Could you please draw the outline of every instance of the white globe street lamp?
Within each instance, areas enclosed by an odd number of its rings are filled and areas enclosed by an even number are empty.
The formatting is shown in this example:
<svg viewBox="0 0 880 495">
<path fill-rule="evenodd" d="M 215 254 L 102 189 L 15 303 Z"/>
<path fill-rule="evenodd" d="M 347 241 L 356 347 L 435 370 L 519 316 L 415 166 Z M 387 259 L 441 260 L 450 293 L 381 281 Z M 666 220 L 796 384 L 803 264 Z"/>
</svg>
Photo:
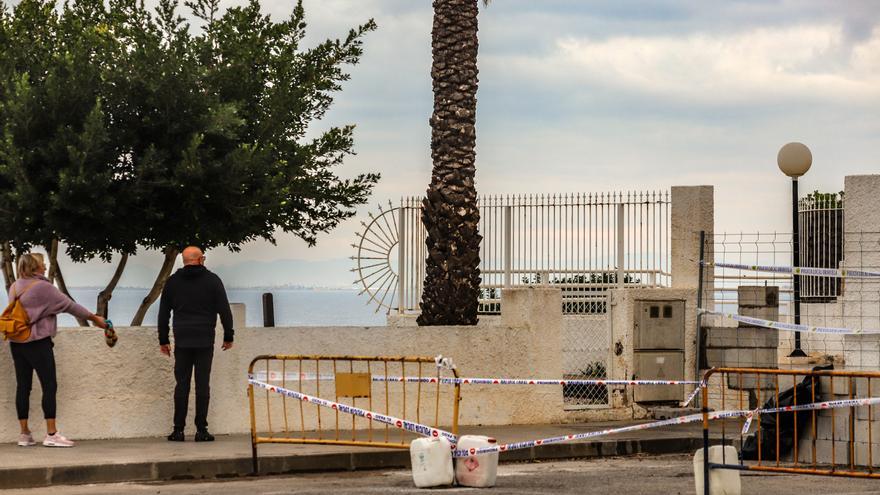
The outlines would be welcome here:
<svg viewBox="0 0 880 495">
<path fill-rule="evenodd" d="M 798 178 L 804 175 L 810 168 L 812 164 L 812 154 L 807 146 L 798 142 L 790 142 L 780 149 L 777 156 L 777 163 L 780 170 L 792 179 L 792 223 L 793 231 L 792 267 L 800 267 L 799 219 L 798 214 Z M 793 300 L 794 324 L 800 324 L 800 275 L 793 275 Z M 803 357 L 807 354 L 802 350 L 800 332 L 796 332 L 794 349 L 790 355 L 792 357 Z"/>
<path fill-rule="evenodd" d="M 812 162 L 812 156 L 811 152 L 807 146 L 798 142 L 792 142 L 783 146 L 779 151 L 777 157 L 777 163 L 780 170 L 788 176 L 795 179 L 805 174 L 810 169 Z"/>
</svg>

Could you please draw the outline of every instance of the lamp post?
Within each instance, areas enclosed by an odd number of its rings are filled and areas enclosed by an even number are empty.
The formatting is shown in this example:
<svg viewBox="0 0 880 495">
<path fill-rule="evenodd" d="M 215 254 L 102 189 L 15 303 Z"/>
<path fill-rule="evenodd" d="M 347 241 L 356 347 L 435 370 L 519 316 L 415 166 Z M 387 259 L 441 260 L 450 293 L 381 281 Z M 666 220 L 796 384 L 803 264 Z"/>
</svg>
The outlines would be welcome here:
<svg viewBox="0 0 880 495">
<path fill-rule="evenodd" d="M 779 151 L 777 157 L 777 163 L 780 170 L 792 179 L 792 230 L 793 234 L 792 267 L 799 267 L 800 262 L 799 258 L 800 252 L 799 235 L 798 200 L 798 178 L 803 175 L 810 169 L 812 162 L 812 155 L 808 147 L 798 142 L 792 142 L 783 146 Z M 800 276 L 793 273 L 793 307 L 795 324 L 800 324 Z M 795 332 L 795 345 L 790 357 L 802 357 L 806 356 L 801 346 L 801 332 Z"/>
</svg>

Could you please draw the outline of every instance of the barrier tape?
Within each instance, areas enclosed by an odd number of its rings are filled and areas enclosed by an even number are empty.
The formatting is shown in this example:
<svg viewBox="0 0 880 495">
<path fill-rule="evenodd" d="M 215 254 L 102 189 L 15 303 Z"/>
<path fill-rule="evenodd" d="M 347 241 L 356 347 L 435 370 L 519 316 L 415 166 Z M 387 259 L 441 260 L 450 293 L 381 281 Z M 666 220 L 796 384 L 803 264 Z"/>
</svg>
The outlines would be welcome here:
<svg viewBox="0 0 880 495">
<path fill-rule="evenodd" d="M 702 262 L 706 266 L 753 271 L 758 271 L 799 275 L 832 277 L 841 278 L 873 278 L 880 277 L 880 272 L 826 268 L 755 265 L 724 263 Z"/>
<path fill-rule="evenodd" d="M 436 438 L 441 435 L 455 445 L 459 439 L 452 433 L 425 425 L 359 408 L 319 398 L 256 380 L 249 376 L 248 382 L 252 385 L 296 399 L 345 413 L 376 421 L 423 436 Z M 653 422 L 595 431 L 492 446 L 479 449 L 453 449 L 453 457 L 462 457 L 521 449 L 585 439 L 608 435 L 702 421 L 704 414 L 699 413 Z M 726 419 L 746 416 L 748 421 L 761 414 L 773 414 L 779 412 L 795 412 L 850 407 L 868 406 L 880 404 L 880 397 L 857 399 L 846 399 L 764 409 L 748 410 L 731 410 L 708 413 L 709 420 Z"/>
<path fill-rule="evenodd" d="M 443 355 L 437 355 L 434 359 L 436 367 L 442 369 L 446 369 L 452 371 L 456 369 L 456 367 L 451 358 L 442 356 Z"/>
<path fill-rule="evenodd" d="M 372 375 L 370 379 L 374 382 L 440 383 L 445 384 L 505 385 L 701 385 L 701 381 L 677 380 L 624 380 L 590 379 L 583 380 L 571 379 L 521 379 L 499 378 L 470 378 L 399 376 Z M 304 373 L 289 373 L 271 372 L 257 372 L 252 376 L 264 379 L 268 377 L 268 381 L 278 381 L 283 377 L 289 380 L 302 380 L 307 381 L 322 380 L 333 381 L 336 376 L 328 374 L 319 375 Z"/>
<path fill-rule="evenodd" d="M 382 423 L 430 438 L 435 438 L 441 436 L 456 444 L 458 440 L 457 436 L 452 433 L 425 425 L 363 409 L 331 401 L 273 385 L 249 377 L 248 382 L 255 386 L 299 400 L 345 413 Z"/>
<path fill-rule="evenodd" d="M 699 386 L 695 389 L 681 405 L 681 407 L 685 407 L 689 406 L 703 388 L 705 388 L 707 384 L 705 380 L 699 382 Z"/>
<path fill-rule="evenodd" d="M 754 419 L 758 414 L 758 409 L 751 411 L 746 415 L 746 420 L 741 430 L 741 436 L 745 436 L 748 432 Z"/>
<path fill-rule="evenodd" d="M 583 433 L 566 435 L 522 442 L 504 444 L 478 449 L 454 450 L 453 457 L 463 457 L 530 448 L 545 445 L 585 439 L 608 435 L 656 428 L 666 426 L 699 422 L 703 420 L 703 414 L 699 413 L 655 422 Z M 788 406 L 758 410 L 734 410 L 709 413 L 709 420 L 725 419 L 744 416 L 755 416 L 780 412 L 792 412 L 873 405 L 880 404 L 880 397 L 872 398 L 837 400 L 793 406 Z"/>
<path fill-rule="evenodd" d="M 700 308 L 698 312 L 711 315 L 720 316 L 750 325 L 755 326 L 779 330 L 794 331 L 824 334 L 849 335 L 874 334 L 880 334 L 880 329 L 854 329 L 834 327 L 808 326 L 808 325 L 786 323 L 726 313 L 715 312 Z"/>
</svg>

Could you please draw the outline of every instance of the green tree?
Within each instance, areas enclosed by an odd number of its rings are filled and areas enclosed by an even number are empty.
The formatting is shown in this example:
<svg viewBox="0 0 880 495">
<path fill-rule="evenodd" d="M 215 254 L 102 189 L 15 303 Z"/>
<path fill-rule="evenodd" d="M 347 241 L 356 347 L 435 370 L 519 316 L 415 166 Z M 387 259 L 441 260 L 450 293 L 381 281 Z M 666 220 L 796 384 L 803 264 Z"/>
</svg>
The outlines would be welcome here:
<svg viewBox="0 0 880 495">
<path fill-rule="evenodd" d="M 112 175 L 106 169 L 115 156 L 106 127 L 108 123 L 101 106 L 102 73 L 108 38 L 100 25 L 104 8 L 100 2 L 85 0 L 75 5 L 66 5 L 59 13 L 54 2 L 26 0 L 17 5 L 7 25 L 9 33 L 0 117 L 3 138 L 0 144 L 0 175 L 4 179 L 0 192 L 9 211 L 0 232 L 19 251 L 42 245 L 49 253 L 50 269 L 49 278 L 57 283 L 61 290 L 69 295 L 58 261 L 59 240 L 91 235 L 95 229 L 103 233 L 108 203 Z M 86 252 L 90 247 L 76 247 L 74 251 Z"/>
<path fill-rule="evenodd" d="M 64 285 L 56 263 L 60 240 L 74 261 L 121 256 L 115 275 L 99 298 L 99 312 L 104 309 L 130 255 L 140 246 L 161 251 L 165 259 L 153 286 L 131 323 L 138 326 L 150 304 L 158 297 L 181 247 L 189 244 L 238 250 L 243 243 L 260 238 L 274 242 L 277 231 L 293 233 L 313 246 L 319 233 L 329 231 L 366 200 L 379 175 L 367 173 L 348 180 L 337 177 L 334 168 L 353 152 L 353 126 L 332 127 L 310 140 L 305 130 L 323 117 L 348 75 L 343 68 L 360 60 L 363 35 L 376 28 L 372 20 L 352 30 L 343 40 L 328 40 L 311 49 L 300 49 L 306 26 L 302 3 L 297 3 L 289 20 L 273 23 L 256 2 L 220 13 L 217 1 L 197 1 L 188 5 L 206 24 L 196 35 L 177 13 L 177 1 L 161 0 L 153 13 L 137 0 L 81 0 L 58 9 L 52 1 L 24 0 L 11 13 L 0 3 L 0 161 L 0 210 L 7 218 L 0 226 L 0 239 L 5 239 L 3 266 L 9 284 L 13 253 L 38 245 L 47 247 L 60 288 Z"/>
<path fill-rule="evenodd" d="M 434 110 L 430 120 L 431 130 L 432 177 L 423 203 L 422 220 L 427 232 L 426 243 L 427 252 L 425 280 L 418 325 L 473 325 L 477 323 L 479 289 L 481 281 L 479 269 L 479 248 L 482 237 L 478 232 L 479 214 L 475 184 L 475 123 L 478 80 L 477 58 L 478 48 L 478 0 L 433 0 L 432 54 L 433 60 L 431 73 L 434 96 Z"/>
<path fill-rule="evenodd" d="M 138 326 L 149 307 L 158 297 L 181 247 L 193 243 L 207 249 L 222 246 L 234 251 L 247 241 L 261 238 L 273 242 L 278 231 L 293 233 L 313 245 L 319 232 L 326 232 L 354 213 L 354 207 L 365 202 L 379 175 L 365 174 L 342 180 L 332 170 L 353 152 L 353 126 L 333 127 L 311 140 L 304 139 L 309 124 L 323 116 L 348 76 L 343 66 L 357 63 L 362 53 L 362 37 L 376 27 L 372 20 L 352 30 L 344 40 L 329 40 L 305 51 L 299 47 L 306 28 L 304 9 L 299 1 L 288 20 L 277 22 L 262 14 L 259 2 L 228 9 L 221 17 L 217 0 L 200 0 L 187 5 L 206 23 L 201 33 L 192 37 L 189 27 L 175 11 L 176 3 L 165 0 L 157 10 L 155 35 L 161 38 L 158 58 L 148 49 L 134 64 L 147 79 L 161 73 L 167 76 L 144 86 L 144 110 L 157 109 L 154 120 L 144 121 L 132 153 L 137 184 L 151 228 L 142 241 L 146 247 L 163 250 L 165 259 L 156 280 L 131 323 Z"/>
<path fill-rule="evenodd" d="M 11 44 L 12 34 L 11 24 L 12 19 L 8 8 L 4 1 L 0 0 L 0 115 L 2 115 L 3 105 L 13 70 L 13 65 L 9 49 Z M 13 254 L 11 244 L 7 239 L 0 239 L 0 270 L 3 274 L 7 291 L 15 278 L 13 267 Z M 8 197 L 8 192 L 12 189 L 13 185 L 9 177 L 2 172 L 3 163 L 0 161 L 0 213 L 6 217 L 10 210 L 6 201 Z M 4 138 L 3 134 L 0 134 L 0 139 Z"/>
</svg>

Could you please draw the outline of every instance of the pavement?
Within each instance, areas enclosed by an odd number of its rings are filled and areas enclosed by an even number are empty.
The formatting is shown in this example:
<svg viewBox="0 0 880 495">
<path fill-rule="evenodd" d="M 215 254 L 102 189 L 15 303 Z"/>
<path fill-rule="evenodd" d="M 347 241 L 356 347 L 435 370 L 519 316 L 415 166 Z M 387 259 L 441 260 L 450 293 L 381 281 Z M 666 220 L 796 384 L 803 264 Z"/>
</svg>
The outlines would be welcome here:
<svg viewBox="0 0 880 495">
<path fill-rule="evenodd" d="M 457 486 L 427 490 L 414 488 L 411 471 L 402 469 L 380 469 L 367 471 L 324 473 L 300 473 L 292 475 L 242 478 L 161 482 L 131 482 L 106 484 L 57 486 L 52 488 L 52 495 L 117 495 L 121 493 L 151 495 L 281 495 L 285 494 L 308 495 L 358 495 L 365 494 L 388 495 L 423 495 L 429 493 L 448 495 L 462 493 L 502 495 L 529 495 L 539 493 L 551 493 L 555 495 L 580 495 L 586 493 L 641 495 L 696 494 L 691 455 L 686 454 L 636 456 L 504 464 L 499 466 L 496 484 L 489 492 L 483 489 Z M 741 476 L 742 494 L 803 495 L 853 495 L 880 494 L 880 484 L 876 480 L 821 477 L 800 475 L 743 472 Z M 4 490 L 4 495 L 44 495 L 45 488 Z"/>
<path fill-rule="evenodd" d="M 253 475 L 250 439 L 248 435 L 219 435 L 214 443 L 194 443 L 190 435 L 185 443 L 175 443 L 159 438 L 81 441 L 73 448 L 18 447 L 14 444 L 0 445 L 0 489 L 103 483 L 172 481 L 177 480 L 226 479 Z M 687 424 L 600 437 L 593 441 L 568 442 L 502 453 L 500 462 L 533 461 L 605 457 L 638 454 L 692 453 L 702 445 L 700 424 Z M 410 467 L 409 452 L 405 449 L 305 444 L 260 444 L 259 449 L 260 474 L 283 474 L 406 468 Z M 637 422 L 594 422 L 584 424 L 463 427 L 460 433 L 488 435 L 498 438 L 500 442 L 514 442 L 603 429 L 614 426 L 623 426 Z"/>
</svg>

